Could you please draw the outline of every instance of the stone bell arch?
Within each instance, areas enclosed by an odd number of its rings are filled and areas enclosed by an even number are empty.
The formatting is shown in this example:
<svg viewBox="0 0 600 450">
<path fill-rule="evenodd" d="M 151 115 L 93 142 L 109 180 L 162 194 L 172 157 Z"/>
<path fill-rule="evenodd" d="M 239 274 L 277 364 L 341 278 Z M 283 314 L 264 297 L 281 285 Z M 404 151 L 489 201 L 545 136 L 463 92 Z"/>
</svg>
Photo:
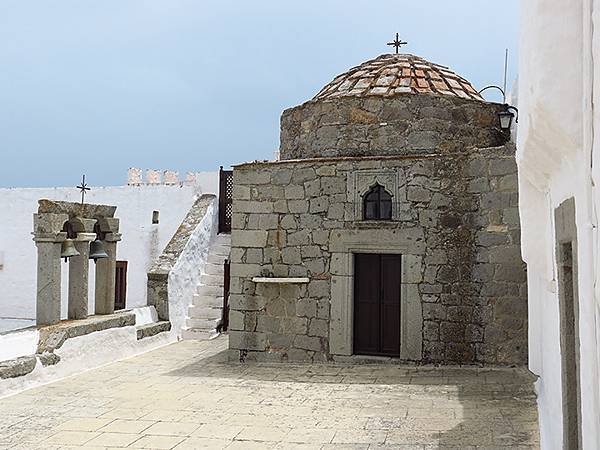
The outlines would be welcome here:
<svg viewBox="0 0 600 450">
<path fill-rule="evenodd" d="M 64 243 L 70 240 L 75 250 L 69 258 L 68 319 L 81 319 L 88 316 L 88 280 L 91 243 L 98 242 L 105 248 L 106 257 L 96 260 L 95 295 L 95 314 L 110 314 L 114 312 L 115 273 L 116 261 L 116 246 L 121 237 L 119 230 L 119 219 L 114 217 L 116 206 L 87 204 L 45 200 L 38 201 L 38 211 L 34 216 L 34 241 L 37 247 L 37 282 L 36 321 L 37 325 L 51 325 L 60 321 L 61 309 L 61 250 Z"/>
</svg>

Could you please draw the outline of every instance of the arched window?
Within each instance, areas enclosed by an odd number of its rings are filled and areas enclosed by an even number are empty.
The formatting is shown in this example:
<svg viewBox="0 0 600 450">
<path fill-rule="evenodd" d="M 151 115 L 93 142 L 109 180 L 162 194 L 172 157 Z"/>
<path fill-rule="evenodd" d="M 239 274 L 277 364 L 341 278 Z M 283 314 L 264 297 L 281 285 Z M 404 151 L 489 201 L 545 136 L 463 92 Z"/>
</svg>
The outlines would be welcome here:
<svg viewBox="0 0 600 450">
<path fill-rule="evenodd" d="M 386 191 L 384 187 L 376 183 L 364 196 L 363 207 L 363 216 L 364 220 L 392 220 L 392 196 Z"/>
</svg>

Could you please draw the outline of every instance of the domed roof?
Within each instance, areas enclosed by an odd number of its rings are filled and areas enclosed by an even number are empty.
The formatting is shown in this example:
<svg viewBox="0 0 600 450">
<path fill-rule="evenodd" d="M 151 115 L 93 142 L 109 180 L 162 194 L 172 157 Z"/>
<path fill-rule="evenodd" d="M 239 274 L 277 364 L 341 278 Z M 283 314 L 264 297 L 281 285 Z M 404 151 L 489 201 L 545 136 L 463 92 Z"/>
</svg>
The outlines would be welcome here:
<svg viewBox="0 0 600 450">
<path fill-rule="evenodd" d="M 467 80 L 453 72 L 447 67 L 429 62 L 422 58 L 408 54 L 385 54 L 357 66 L 338 76 L 321 90 L 312 100 L 330 99 L 340 97 L 391 96 L 402 94 L 416 94 L 420 93 L 462 98 L 481 101 L 485 101 Z"/>
</svg>

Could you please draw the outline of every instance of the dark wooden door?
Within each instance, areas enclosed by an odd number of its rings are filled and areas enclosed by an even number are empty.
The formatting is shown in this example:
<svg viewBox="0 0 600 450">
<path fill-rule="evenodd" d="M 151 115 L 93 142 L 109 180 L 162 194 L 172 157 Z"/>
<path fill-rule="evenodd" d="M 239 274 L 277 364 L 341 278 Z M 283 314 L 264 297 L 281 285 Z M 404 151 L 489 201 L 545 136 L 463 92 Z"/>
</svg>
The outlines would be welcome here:
<svg viewBox="0 0 600 450">
<path fill-rule="evenodd" d="M 400 356 L 400 303 L 401 281 L 401 255 L 379 254 L 355 254 L 354 303 L 354 354 L 385 356 Z"/>
<path fill-rule="evenodd" d="M 219 233 L 231 233 L 232 206 L 233 184 L 233 171 L 225 171 L 221 165 L 219 173 Z"/>
<path fill-rule="evenodd" d="M 120 310 L 125 309 L 126 305 L 127 278 L 127 271 L 128 261 L 116 261 L 116 269 L 115 292 L 115 310 Z"/>
</svg>

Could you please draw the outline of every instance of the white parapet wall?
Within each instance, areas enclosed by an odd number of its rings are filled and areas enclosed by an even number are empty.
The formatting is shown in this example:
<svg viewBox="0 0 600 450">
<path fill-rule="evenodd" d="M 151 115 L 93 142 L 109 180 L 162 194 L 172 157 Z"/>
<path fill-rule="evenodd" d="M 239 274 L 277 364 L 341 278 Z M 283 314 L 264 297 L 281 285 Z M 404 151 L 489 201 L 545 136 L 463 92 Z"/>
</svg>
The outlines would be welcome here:
<svg viewBox="0 0 600 450">
<path fill-rule="evenodd" d="M 218 172 L 194 173 L 187 182 L 173 184 L 174 175 L 170 172 L 167 177 L 168 184 L 161 182 L 151 184 L 143 183 L 114 187 L 92 187 L 84 199 L 89 203 L 117 205 L 116 217 L 120 219 L 122 238 L 117 247 L 117 260 L 128 261 L 127 292 L 127 308 L 146 306 L 147 280 L 147 271 L 174 234 L 199 195 L 206 193 L 216 193 L 218 188 Z M 81 201 L 80 194 L 76 188 L 14 188 L 0 189 L 0 205 L 4 220 L 0 221 L 0 319 L 35 319 L 36 287 L 36 246 L 32 239 L 33 215 L 37 210 L 39 199 L 71 201 Z M 63 263 L 62 278 L 62 317 L 66 318 L 67 307 L 68 265 Z M 94 310 L 94 265 L 90 263 L 90 285 L 89 308 L 91 314 Z M 153 223 L 153 217 L 158 211 L 158 223 Z"/>
</svg>

